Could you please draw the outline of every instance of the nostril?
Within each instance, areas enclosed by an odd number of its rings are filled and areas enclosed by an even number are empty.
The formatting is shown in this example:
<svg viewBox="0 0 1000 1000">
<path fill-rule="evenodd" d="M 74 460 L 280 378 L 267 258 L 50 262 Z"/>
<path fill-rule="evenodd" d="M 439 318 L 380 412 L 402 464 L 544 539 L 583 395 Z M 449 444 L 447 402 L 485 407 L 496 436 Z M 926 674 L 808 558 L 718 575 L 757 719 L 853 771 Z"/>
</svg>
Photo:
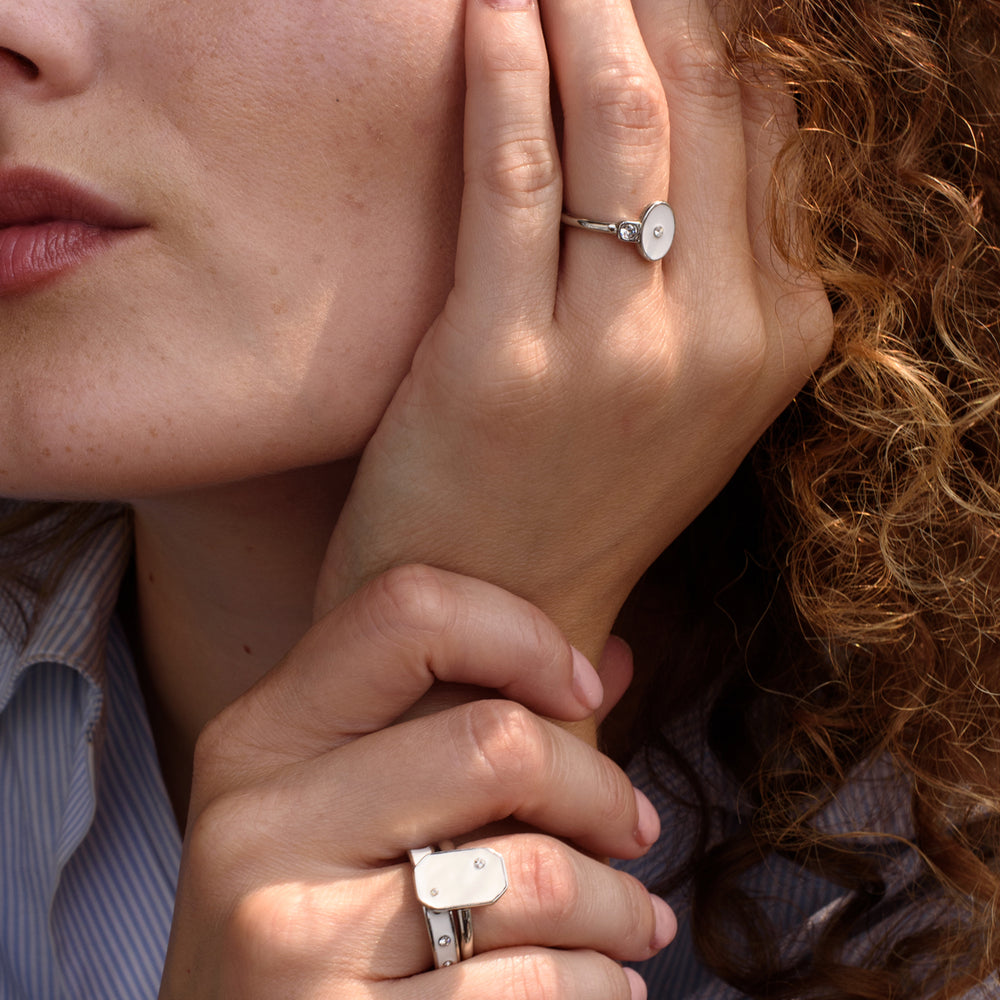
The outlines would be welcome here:
<svg viewBox="0 0 1000 1000">
<path fill-rule="evenodd" d="M 39 76 L 39 69 L 37 65 L 29 59 L 17 52 L 7 48 L 0 47 L 0 58 L 6 59 L 17 65 L 27 77 L 28 79 L 33 80 Z"/>
</svg>

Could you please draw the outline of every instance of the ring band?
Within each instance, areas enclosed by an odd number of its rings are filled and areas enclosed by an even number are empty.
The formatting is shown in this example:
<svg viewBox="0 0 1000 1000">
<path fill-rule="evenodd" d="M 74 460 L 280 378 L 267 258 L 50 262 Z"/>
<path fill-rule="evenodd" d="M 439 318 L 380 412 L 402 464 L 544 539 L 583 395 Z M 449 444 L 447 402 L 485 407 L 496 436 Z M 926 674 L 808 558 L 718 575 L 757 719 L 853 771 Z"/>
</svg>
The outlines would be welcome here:
<svg viewBox="0 0 1000 1000">
<path fill-rule="evenodd" d="M 563 224 L 586 230 L 613 235 L 623 242 L 635 244 L 639 253 L 645 260 L 653 262 L 662 260 L 669 250 L 674 238 L 676 226 L 674 214 L 669 204 L 663 201 L 656 201 L 646 207 L 639 221 L 621 220 L 617 222 L 602 222 L 562 213 Z"/>
<path fill-rule="evenodd" d="M 464 908 L 451 911 L 452 918 L 459 950 L 459 960 L 465 960 L 474 956 L 474 943 L 472 917 L 471 909 Z"/>
<path fill-rule="evenodd" d="M 429 846 L 409 851 L 417 897 L 423 908 L 436 969 L 473 957 L 474 943 L 471 908 L 495 903 L 509 886 L 502 856 L 490 848 L 454 849 L 446 842 L 439 851 Z"/>
<path fill-rule="evenodd" d="M 471 957 L 471 949 L 469 955 L 462 955 L 459 943 L 459 934 L 453 912 L 448 909 L 438 909 L 422 905 L 428 934 L 430 940 L 435 968 L 449 967 L 466 957 Z M 426 857 L 438 852 L 432 847 L 409 850 L 409 856 L 414 868 Z M 471 913 L 467 922 L 471 926 Z"/>
</svg>

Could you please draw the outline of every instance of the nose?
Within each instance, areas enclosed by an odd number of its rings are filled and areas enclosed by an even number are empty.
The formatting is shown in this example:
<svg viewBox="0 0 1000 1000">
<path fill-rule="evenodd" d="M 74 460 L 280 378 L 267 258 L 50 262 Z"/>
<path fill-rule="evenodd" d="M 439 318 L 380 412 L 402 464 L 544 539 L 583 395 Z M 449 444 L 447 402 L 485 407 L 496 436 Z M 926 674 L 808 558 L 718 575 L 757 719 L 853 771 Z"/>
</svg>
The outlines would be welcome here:
<svg viewBox="0 0 1000 1000">
<path fill-rule="evenodd" d="M 71 96 L 86 89 L 100 70 L 92 23 L 85 11 L 86 4 L 77 0 L 0 0 L 0 97 L 15 91 L 39 100 Z"/>
</svg>

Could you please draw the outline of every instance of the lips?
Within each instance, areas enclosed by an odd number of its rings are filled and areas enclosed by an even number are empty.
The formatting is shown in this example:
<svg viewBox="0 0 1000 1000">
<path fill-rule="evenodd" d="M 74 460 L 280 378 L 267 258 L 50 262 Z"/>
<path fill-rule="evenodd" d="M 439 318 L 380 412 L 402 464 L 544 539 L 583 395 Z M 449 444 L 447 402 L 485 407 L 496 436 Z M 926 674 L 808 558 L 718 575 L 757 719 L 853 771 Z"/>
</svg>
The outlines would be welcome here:
<svg viewBox="0 0 1000 1000">
<path fill-rule="evenodd" d="M 118 206 L 61 177 L 31 169 L 17 168 L 0 171 L 0 296 L 21 292 L 61 275 L 145 226 Z"/>
</svg>

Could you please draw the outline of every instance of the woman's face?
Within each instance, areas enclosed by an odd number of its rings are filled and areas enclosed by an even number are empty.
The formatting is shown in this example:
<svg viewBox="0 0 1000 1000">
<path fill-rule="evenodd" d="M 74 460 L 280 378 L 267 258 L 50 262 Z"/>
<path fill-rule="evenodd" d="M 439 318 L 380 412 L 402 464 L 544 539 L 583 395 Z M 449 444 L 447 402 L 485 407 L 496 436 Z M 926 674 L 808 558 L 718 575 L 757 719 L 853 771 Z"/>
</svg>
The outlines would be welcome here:
<svg viewBox="0 0 1000 1000">
<path fill-rule="evenodd" d="M 355 454 L 369 435 L 449 287 L 461 172 L 461 0 L 411 4 L 397 0 L 10 0 L 0 12 L 0 370 L 0 496 L 125 497 L 277 471 Z"/>
</svg>

